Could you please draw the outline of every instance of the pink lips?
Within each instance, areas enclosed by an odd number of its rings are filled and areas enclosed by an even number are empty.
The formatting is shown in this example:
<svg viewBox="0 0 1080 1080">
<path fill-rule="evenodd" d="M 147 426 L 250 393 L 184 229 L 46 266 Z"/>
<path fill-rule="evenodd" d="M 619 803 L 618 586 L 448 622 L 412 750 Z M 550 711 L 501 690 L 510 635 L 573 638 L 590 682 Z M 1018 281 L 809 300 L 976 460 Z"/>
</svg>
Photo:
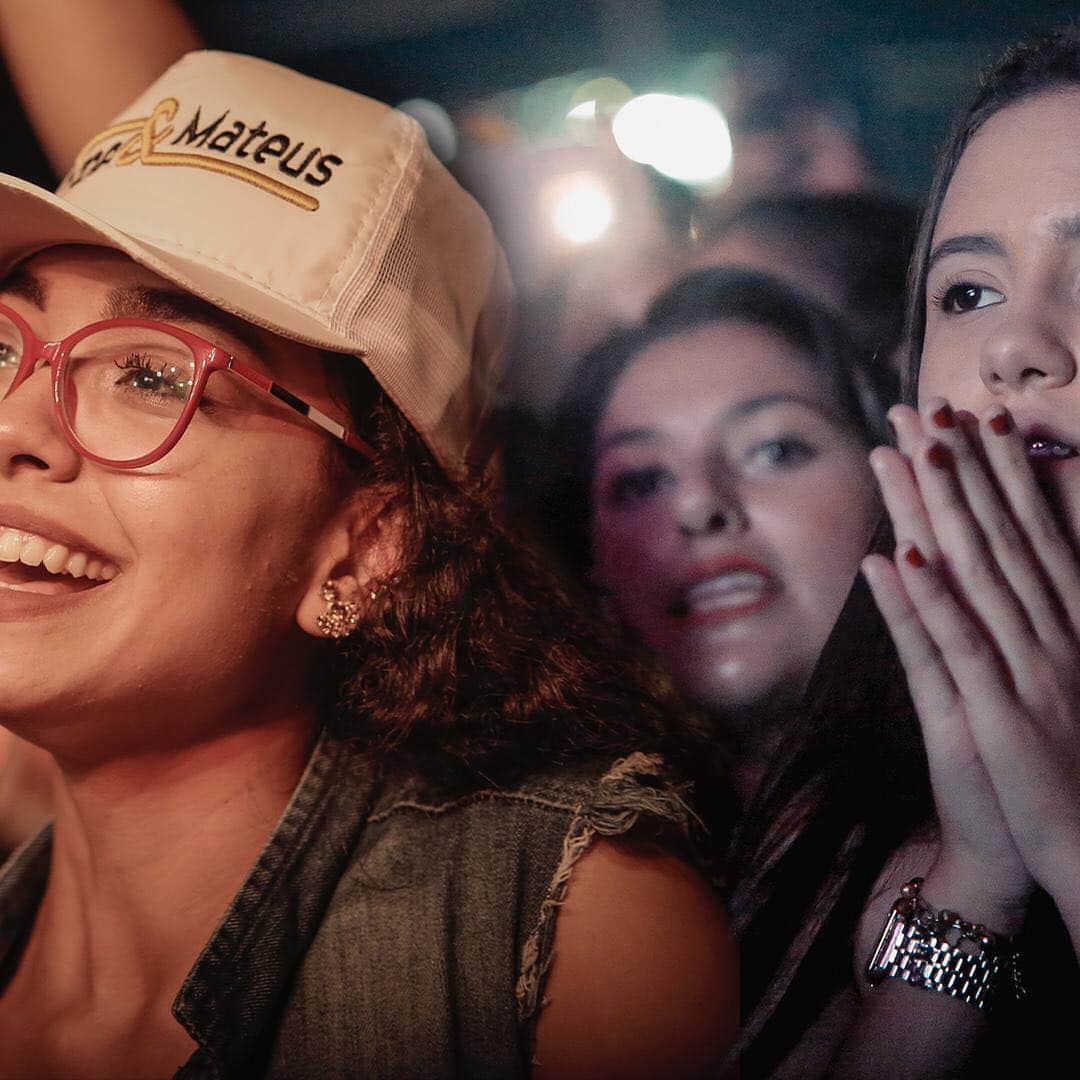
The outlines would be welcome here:
<svg viewBox="0 0 1080 1080">
<path fill-rule="evenodd" d="M 109 582 L 101 577 L 77 577 L 65 573 L 51 574 L 41 566 L 29 566 L 20 561 L 0 560 L 0 622 L 8 622 L 61 612 L 69 605 L 82 603 Z M 15 504 L 2 504 L 0 508 L 0 525 L 6 530 L 32 534 L 71 548 L 93 558 L 99 557 L 115 567 L 114 560 L 85 538 L 56 519 Z"/>
<path fill-rule="evenodd" d="M 52 592 L 32 591 L 0 583 L 0 624 L 42 616 L 48 616 L 71 608 L 71 606 L 89 602 L 102 591 L 100 587 L 82 588 L 75 591 Z"/>
<path fill-rule="evenodd" d="M 28 511 L 23 507 L 12 504 L 0 504 L 0 525 L 28 533 L 45 536 L 72 549 L 82 551 L 110 562 L 116 562 L 116 559 L 94 545 L 86 538 L 54 518 Z"/>
<path fill-rule="evenodd" d="M 755 613 L 774 603 L 780 592 L 779 584 L 770 570 L 761 563 L 743 556 L 727 556 L 698 563 L 694 571 L 675 593 L 667 613 L 670 618 L 681 624 L 709 624 L 726 623 Z"/>
</svg>

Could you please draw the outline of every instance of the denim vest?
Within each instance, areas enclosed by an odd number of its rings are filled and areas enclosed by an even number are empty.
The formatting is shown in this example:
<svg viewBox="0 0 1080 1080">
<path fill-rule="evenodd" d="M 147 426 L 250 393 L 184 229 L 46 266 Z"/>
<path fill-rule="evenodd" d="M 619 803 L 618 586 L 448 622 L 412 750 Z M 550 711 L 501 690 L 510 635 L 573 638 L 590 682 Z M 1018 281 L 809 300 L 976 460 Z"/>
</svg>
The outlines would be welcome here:
<svg viewBox="0 0 1080 1080">
<path fill-rule="evenodd" d="M 685 833 L 689 822 L 683 791 L 664 780 L 658 758 L 638 752 L 613 762 L 550 770 L 508 789 L 491 787 L 450 801 L 413 776 L 379 777 L 368 756 L 323 733 L 289 805 L 242 887 L 186 978 L 173 1004 L 173 1014 L 199 1047 L 175 1076 L 184 1080 L 260 1076 L 293 1080 L 368 1077 L 401 1080 L 458 1076 L 508 1078 L 528 1075 L 559 905 L 577 860 L 595 838 L 619 836 L 641 822 Z M 47 881 L 52 832 L 47 828 L 18 851 L 0 873 L 0 991 L 15 969 Z"/>
</svg>

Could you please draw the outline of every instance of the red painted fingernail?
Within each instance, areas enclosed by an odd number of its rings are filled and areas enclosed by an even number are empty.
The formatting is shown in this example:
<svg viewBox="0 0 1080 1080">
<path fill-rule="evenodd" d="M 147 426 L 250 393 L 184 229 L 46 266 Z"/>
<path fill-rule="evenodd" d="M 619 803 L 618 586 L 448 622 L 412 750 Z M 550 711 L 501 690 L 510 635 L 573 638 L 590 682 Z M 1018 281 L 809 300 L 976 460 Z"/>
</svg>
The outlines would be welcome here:
<svg viewBox="0 0 1080 1080">
<path fill-rule="evenodd" d="M 955 421 L 953 411 L 948 403 L 945 403 L 931 414 L 931 419 L 934 425 L 941 429 L 951 429 L 955 427 Z"/>
<path fill-rule="evenodd" d="M 955 410 L 955 416 L 957 421 L 964 426 L 971 425 L 977 425 L 977 418 L 974 413 L 967 410 Z"/>
<path fill-rule="evenodd" d="M 988 425 L 995 434 L 1001 436 L 1007 435 L 1014 430 L 1014 426 L 1012 418 L 1009 412 L 1005 411 L 992 417 L 987 421 Z"/>
<path fill-rule="evenodd" d="M 913 544 L 908 547 L 903 556 L 906 562 L 915 569 L 920 569 L 926 565 L 926 560 L 917 546 Z"/>
<path fill-rule="evenodd" d="M 953 460 L 953 456 L 947 447 L 940 443 L 935 442 L 931 444 L 926 453 L 926 458 L 929 464 L 938 469 L 947 469 L 951 467 Z"/>
</svg>

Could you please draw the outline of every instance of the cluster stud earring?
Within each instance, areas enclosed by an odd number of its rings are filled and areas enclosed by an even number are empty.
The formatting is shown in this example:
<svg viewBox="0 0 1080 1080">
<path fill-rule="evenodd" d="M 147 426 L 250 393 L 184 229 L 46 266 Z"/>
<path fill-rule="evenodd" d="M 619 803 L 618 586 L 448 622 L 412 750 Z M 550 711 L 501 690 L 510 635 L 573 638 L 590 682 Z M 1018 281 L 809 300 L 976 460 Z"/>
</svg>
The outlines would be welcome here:
<svg viewBox="0 0 1080 1080">
<path fill-rule="evenodd" d="M 330 638 L 339 639 L 347 637 L 355 630 L 360 620 L 360 609 L 356 604 L 342 599 L 336 583 L 328 580 L 322 587 L 321 594 L 327 605 L 326 610 L 316 618 L 316 625 L 320 632 Z"/>
</svg>

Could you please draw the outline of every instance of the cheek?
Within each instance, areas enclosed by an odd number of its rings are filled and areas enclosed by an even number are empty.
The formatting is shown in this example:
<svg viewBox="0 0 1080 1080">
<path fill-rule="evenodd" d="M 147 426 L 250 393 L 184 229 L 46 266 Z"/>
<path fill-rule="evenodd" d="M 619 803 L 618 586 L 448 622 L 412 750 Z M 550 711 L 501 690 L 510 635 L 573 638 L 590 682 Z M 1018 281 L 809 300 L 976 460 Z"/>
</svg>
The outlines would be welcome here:
<svg viewBox="0 0 1080 1080">
<path fill-rule="evenodd" d="M 190 625 L 234 624 L 242 635 L 255 619 L 292 616 L 286 610 L 314 547 L 307 539 L 318 511 L 308 494 L 312 489 L 307 471 L 287 464 L 269 472 L 262 462 L 233 461 L 227 476 L 196 476 L 188 483 L 149 484 L 140 502 L 134 536 L 136 552 L 135 583 L 144 591 L 175 599 L 176 608 L 169 623 L 180 619 Z"/>
<path fill-rule="evenodd" d="M 647 596 L 667 561 L 667 553 L 671 543 L 670 516 L 666 507 L 658 502 L 629 513 L 621 513 L 600 509 L 594 514 L 591 524 L 591 539 L 594 583 L 613 594 L 630 617 Z"/>
<path fill-rule="evenodd" d="M 927 334 L 920 363 L 918 383 L 918 400 L 922 402 L 934 396 L 944 397 L 957 407 L 978 411 L 990 397 L 980 376 L 979 347 L 970 329 L 962 336 L 940 329 Z"/>
<path fill-rule="evenodd" d="M 783 492 L 776 492 L 760 510 L 756 522 L 782 564 L 786 588 L 809 610 L 825 619 L 838 612 L 854 578 L 861 557 L 865 554 L 880 514 L 880 508 L 871 472 L 858 455 L 853 454 L 850 460 L 831 468 L 818 471 L 812 483 L 800 483 Z"/>
</svg>

